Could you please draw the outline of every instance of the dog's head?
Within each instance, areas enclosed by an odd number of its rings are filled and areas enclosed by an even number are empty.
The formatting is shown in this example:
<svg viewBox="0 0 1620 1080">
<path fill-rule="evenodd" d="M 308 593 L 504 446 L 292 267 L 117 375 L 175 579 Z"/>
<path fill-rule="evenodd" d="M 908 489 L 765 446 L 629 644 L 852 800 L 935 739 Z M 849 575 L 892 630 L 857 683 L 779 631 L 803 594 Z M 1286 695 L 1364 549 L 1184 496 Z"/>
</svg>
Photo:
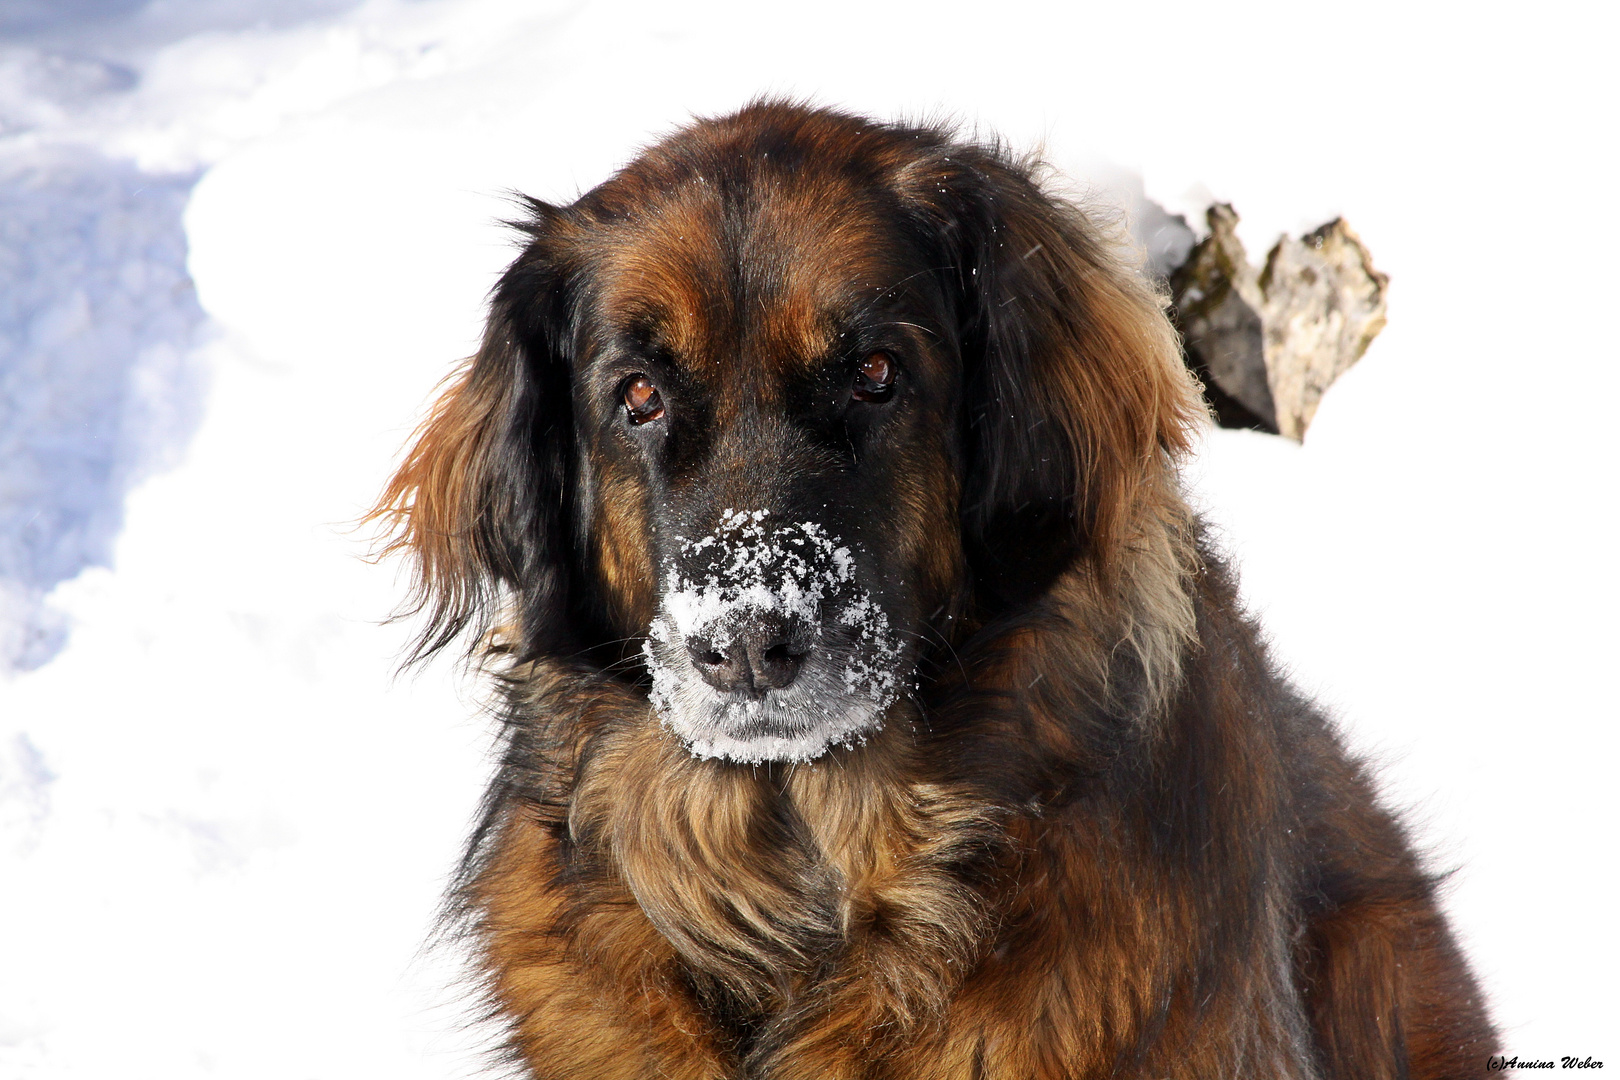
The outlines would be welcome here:
<svg viewBox="0 0 1620 1080">
<path fill-rule="evenodd" d="M 1081 212 L 1044 194 L 1024 166 L 933 129 L 890 126 L 791 105 L 765 104 L 679 132 L 567 208 L 529 202 L 528 245 L 497 285 L 484 345 L 432 413 L 382 504 L 418 563 L 429 650 L 502 611 L 520 656 L 573 655 L 643 663 L 656 713 L 699 754 L 743 761 L 804 760 L 863 737 L 911 689 L 926 639 L 952 637 L 952 621 L 1027 604 L 1074 566 L 1106 579 L 1128 555 L 1141 506 L 1157 489 L 1200 409 L 1157 298 Z"/>
</svg>

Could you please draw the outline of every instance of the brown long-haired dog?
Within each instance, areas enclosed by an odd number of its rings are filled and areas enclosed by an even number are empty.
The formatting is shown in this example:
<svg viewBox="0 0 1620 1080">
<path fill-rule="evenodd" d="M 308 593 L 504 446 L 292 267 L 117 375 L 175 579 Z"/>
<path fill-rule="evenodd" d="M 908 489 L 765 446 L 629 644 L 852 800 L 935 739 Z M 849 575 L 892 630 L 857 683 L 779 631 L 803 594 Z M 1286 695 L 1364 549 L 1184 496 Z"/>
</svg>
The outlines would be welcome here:
<svg viewBox="0 0 1620 1080">
<path fill-rule="evenodd" d="M 497 285 L 483 347 L 438 403 L 380 505 L 395 547 L 415 558 L 427 653 L 467 632 L 495 662 L 505 689 L 505 753 L 453 896 L 514 1061 L 541 1078 L 1331 1078 L 1459 1077 L 1483 1074 L 1495 1041 L 1481 999 L 1406 838 L 1322 718 L 1277 676 L 1180 494 L 1175 464 L 1204 413 L 1157 295 L 1085 213 L 1043 192 L 1029 166 L 943 133 L 770 102 L 681 130 L 569 207 L 529 202 L 527 245 Z"/>
</svg>

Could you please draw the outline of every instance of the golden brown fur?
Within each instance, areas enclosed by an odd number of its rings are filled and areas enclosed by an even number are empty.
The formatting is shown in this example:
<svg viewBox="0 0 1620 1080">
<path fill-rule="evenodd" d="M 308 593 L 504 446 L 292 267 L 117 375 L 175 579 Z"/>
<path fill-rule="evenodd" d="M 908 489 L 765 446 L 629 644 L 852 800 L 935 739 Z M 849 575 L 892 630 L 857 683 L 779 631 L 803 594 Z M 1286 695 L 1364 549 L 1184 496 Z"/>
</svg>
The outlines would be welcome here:
<svg viewBox="0 0 1620 1080">
<path fill-rule="evenodd" d="M 484 348 L 447 388 L 381 503 L 396 549 L 415 558 L 426 651 L 502 620 L 507 749 L 454 899 L 515 1061 L 534 1077 L 721 1080 L 1446 1077 L 1482 1074 L 1495 1036 L 1403 833 L 1323 720 L 1276 676 L 1180 495 L 1175 465 L 1202 413 L 1159 298 L 1086 214 L 1043 193 L 1028 167 L 931 129 L 891 127 L 790 105 L 764 104 L 675 134 L 570 208 L 531 204 L 530 243 L 498 287 Z M 699 535 L 723 508 L 760 505 L 815 515 L 858 540 L 876 594 L 908 636 L 904 663 L 914 682 L 862 741 L 796 764 L 699 758 L 652 712 L 638 648 L 660 606 L 659 576 L 676 534 Z M 847 361 L 842 340 L 861 337 L 904 361 L 897 403 L 871 408 L 823 403 Z M 615 400 L 625 372 L 654 372 L 670 406 L 665 428 L 630 428 Z"/>
</svg>

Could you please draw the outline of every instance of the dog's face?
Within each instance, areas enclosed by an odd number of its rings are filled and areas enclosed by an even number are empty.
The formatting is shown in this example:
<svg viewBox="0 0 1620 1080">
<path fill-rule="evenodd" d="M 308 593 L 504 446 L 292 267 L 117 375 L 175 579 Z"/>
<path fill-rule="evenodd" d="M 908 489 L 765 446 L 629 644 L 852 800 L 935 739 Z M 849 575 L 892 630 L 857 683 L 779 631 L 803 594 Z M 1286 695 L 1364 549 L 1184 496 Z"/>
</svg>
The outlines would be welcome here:
<svg viewBox="0 0 1620 1080">
<path fill-rule="evenodd" d="M 925 640 L 946 640 L 959 613 L 979 622 L 1032 597 L 1081 558 L 1104 575 L 1144 497 L 1200 410 L 1153 291 L 1117 264 L 1087 218 L 1044 195 L 1028 174 L 933 130 L 898 128 L 790 106 L 763 105 L 677 133 L 568 208 L 532 202 L 531 242 L 499 284 L 483 349 L 431 417 L 383 504 L 420 564 L 420 597 L 434 618 L 422 642 L 429 650 L 500 609 L 521 657 L 595 656 L 643 665 L 652 709 L 698 754 L 748 762 L 810 759 L 872 731 L 914 688 Z"/>
<path fill-rule="evenodd" d="M 582 260 L 571 372 L 580 472 L 598 574 L 617 602 L 623 633 L 645 635 L 653 705 L 698 754 L 745 761 L 809 759 L 872 730 L 909 687 L 923 618 L 950 604 L 961 581 L 958 425 L 961 373 L 953 311 L 924 250 L 902 230 L 898 200 L 878 186 L 761 159 L 740 174 L 623 177 L 618 186 L 633 189 L 632 212 L 593 219 L 578 240 Z"/>
</svg>

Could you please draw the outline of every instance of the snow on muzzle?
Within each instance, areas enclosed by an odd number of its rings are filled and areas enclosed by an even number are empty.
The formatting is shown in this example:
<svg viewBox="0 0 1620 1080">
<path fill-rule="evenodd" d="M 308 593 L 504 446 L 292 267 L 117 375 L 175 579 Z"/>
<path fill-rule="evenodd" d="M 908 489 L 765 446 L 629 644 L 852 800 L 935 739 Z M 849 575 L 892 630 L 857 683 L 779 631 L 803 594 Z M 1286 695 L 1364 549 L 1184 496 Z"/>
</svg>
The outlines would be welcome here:
<svg viewBox="0 0 1620 1080">
<path fill-rule="evenodd" d="M 696 756 L 747 762 L 812 760 L 835 744 L 849 746 L 881 727 L 884 713 L 900 693 L 902 652 L 883 609 L 857 582 L 851 551 L 814 522 L 774 524 L 765 510 L 726 511 L 713 534 L 680 541 L 680 553 L 664 570 L 663 594 L 644 649 L 653 683 L 650 699 L 662 722 L 682 738 Z"/>
</svg>

